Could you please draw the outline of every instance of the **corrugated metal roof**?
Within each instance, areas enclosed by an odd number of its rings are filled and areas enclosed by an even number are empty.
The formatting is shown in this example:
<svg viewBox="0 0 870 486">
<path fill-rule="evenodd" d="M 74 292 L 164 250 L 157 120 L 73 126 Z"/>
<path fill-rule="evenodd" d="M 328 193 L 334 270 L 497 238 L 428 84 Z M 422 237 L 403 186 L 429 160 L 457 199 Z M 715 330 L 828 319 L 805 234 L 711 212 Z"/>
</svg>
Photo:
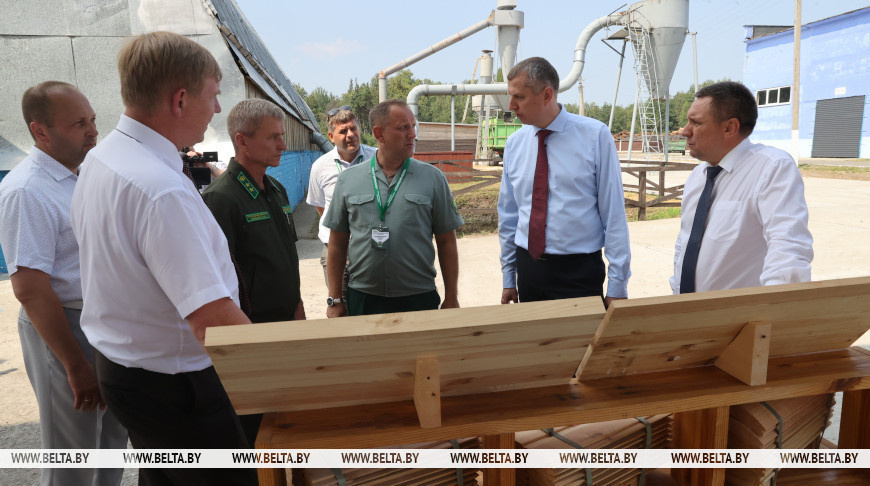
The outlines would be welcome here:
<svg viewBox="0 0 870 486">
<path fill-rule="evenodd" d="M 864 11 L 870 9 L 870 6 L 861 8 L 835 15 L 814 21 L 802 24 L 801 29 L 813 26 L 813 25 L 830 21 L 830 20 Z M 745 43 L 751 43 L 756 40 L 775 35 L 794 35 L 794 26 L 785 26 L 782 31 L 768 33 L 764 35 L 755 36 L 745 39 Z M 751 28 L 757 26 L 753 25 L 744 25 L 744 27 Z"/>
<path fill-rule="evenodd" d="M 314 114 L 296 91 L 290 80 L 279 66 L 240 9 L 234 0 L 202 0 L 212 12 L 218 27 L 235 56 L 242 55 L 241 63 L 248 72 L 250 79 L 269 95 L 279 97 L 275 101 L 314 132 L 320 130 Z M 249 72 L 252 66 L 256 72 Z"/>
</svg>

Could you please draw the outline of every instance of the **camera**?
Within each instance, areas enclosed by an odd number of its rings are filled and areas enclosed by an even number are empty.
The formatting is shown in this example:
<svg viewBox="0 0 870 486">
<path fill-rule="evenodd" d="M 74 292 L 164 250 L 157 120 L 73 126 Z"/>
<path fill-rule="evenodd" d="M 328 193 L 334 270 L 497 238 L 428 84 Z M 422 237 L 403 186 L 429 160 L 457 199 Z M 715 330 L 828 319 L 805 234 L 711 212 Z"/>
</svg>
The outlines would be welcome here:
<svg viewBox="0 0 870 486">
<path fill-rule="evenodd" d="M 195 184 L 198 188 L 209 185 L 211 181 L 211 170 L 207 167 L 199 167 L 195 164 L 210 162 L 218 162 L 218 152 L 204 152 L 200 155 L 190 156 L 186 153 L 191 150 L 185 146 L 181 155 L 182 160 L 188 166 Z"/>
<path fill-rule="evenodd" d="M 204 152 L 200 155 L 190 156 L 185 153 L 182 156 L 182 160 L 188 163 L 189 167 L 193 168 L 193 164 L 199 163 L 212 162 L 218 162 L 218 152 Z"/>
</svg>

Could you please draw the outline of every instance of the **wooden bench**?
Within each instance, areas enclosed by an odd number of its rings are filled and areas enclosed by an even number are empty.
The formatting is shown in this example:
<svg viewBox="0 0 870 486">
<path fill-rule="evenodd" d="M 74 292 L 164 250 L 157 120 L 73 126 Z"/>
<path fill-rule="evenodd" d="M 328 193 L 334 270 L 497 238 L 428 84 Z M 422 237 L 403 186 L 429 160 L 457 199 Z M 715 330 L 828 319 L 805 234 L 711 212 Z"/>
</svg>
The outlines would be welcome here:
<svg viewBox="0 0 870 486">
<path fill-rule="evenodd" d="M 722 448 L 726 445 L 729 405 L 844 391 L 840 447 L 870 448 L 870 353 L 850 345 L 870 328 L 870 277 L 760 288 L 616 301 L 605 314 L 598 298 L 344 318 L 293 323 L 274 323 L 208 329 L 206 346 L 231 400 L 240 413 L 266 412 L 256 448 L 356 448 L 379 447 L 481 435 L 486 448 L 513 448 L 513 434 L 519 431 L 675 412 L 674 441 L 678 448 Z M 673 469 L 673 476 L 682 484 L 723 484 L 724 469 Z M 486 484 L 513 485 L 512 469 L 485 470 Z M 260 470 L 261 484 L 284 484 L 283 470 Z"/>
</svg>

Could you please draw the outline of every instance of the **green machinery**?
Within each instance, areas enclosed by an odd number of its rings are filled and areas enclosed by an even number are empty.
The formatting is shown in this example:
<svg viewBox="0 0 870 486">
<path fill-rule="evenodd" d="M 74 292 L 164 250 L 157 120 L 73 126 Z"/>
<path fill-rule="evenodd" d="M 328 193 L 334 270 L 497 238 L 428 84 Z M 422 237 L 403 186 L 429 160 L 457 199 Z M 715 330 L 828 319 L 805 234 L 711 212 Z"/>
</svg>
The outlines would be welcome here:
<svg viewBox="0 0 870 486">
<path fill-rule="evenodd" d="M 522 124 L 518 120 L 510 119 L 512 121 L 505 121 L 502 116 L 497 116 L 489 119 L 488 132 L 486 139 L 487 154 L 483 156 L 492 160 L 502 160 L 506 141 L 509 136 L 521 128 Z M 481 129 L 482 131 L 486 130 L 486 125 L 484 124 Z"/>
</svg>

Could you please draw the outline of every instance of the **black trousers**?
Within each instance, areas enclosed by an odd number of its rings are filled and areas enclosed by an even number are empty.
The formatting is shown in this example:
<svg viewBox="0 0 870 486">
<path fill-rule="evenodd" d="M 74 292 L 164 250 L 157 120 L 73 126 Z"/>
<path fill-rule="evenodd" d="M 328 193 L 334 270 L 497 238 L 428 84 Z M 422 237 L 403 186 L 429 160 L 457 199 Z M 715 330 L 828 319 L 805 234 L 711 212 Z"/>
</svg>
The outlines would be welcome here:
<svg viewBox="0 0 870 486">
<path fill-rule="evenodd" d="M 436 290 L 429 292 L 400 297 L 384 297 L 361 292 L 352 288 L 348 288 L 346 307 L 349 316 L 358 315 L 366 315 L 426 310 L 434 310 L 440 308 L 440 297 Z"/>
<path fill-rule="evenodd" d="M 538 261 L 533 260 L 526 249 L 517 246 L 516 256 L 517 270 L 517 289 L 520 302 L 540 301 L 593 296 L 603 297 L 603 285 L 606 273 L 601 251 L 587 254 L 559 255 L 544 254 Z"/>
<path fill-rule="evenodd" d="M 250 447 L 244 436 L 239 420 L 213 367 L 199 371 L 172 375 L 125 367 L 111 361 L 95 350 L 96 371 L 102 396 L 110 410 L 127 429 L 134 448 L 141 449 L 246 449 Z M 180 486 L 201 485 L 258 485 L 256 469 L 173 469 L 139 468 L 139 486 L 176 485 Z"/>
</svg>

